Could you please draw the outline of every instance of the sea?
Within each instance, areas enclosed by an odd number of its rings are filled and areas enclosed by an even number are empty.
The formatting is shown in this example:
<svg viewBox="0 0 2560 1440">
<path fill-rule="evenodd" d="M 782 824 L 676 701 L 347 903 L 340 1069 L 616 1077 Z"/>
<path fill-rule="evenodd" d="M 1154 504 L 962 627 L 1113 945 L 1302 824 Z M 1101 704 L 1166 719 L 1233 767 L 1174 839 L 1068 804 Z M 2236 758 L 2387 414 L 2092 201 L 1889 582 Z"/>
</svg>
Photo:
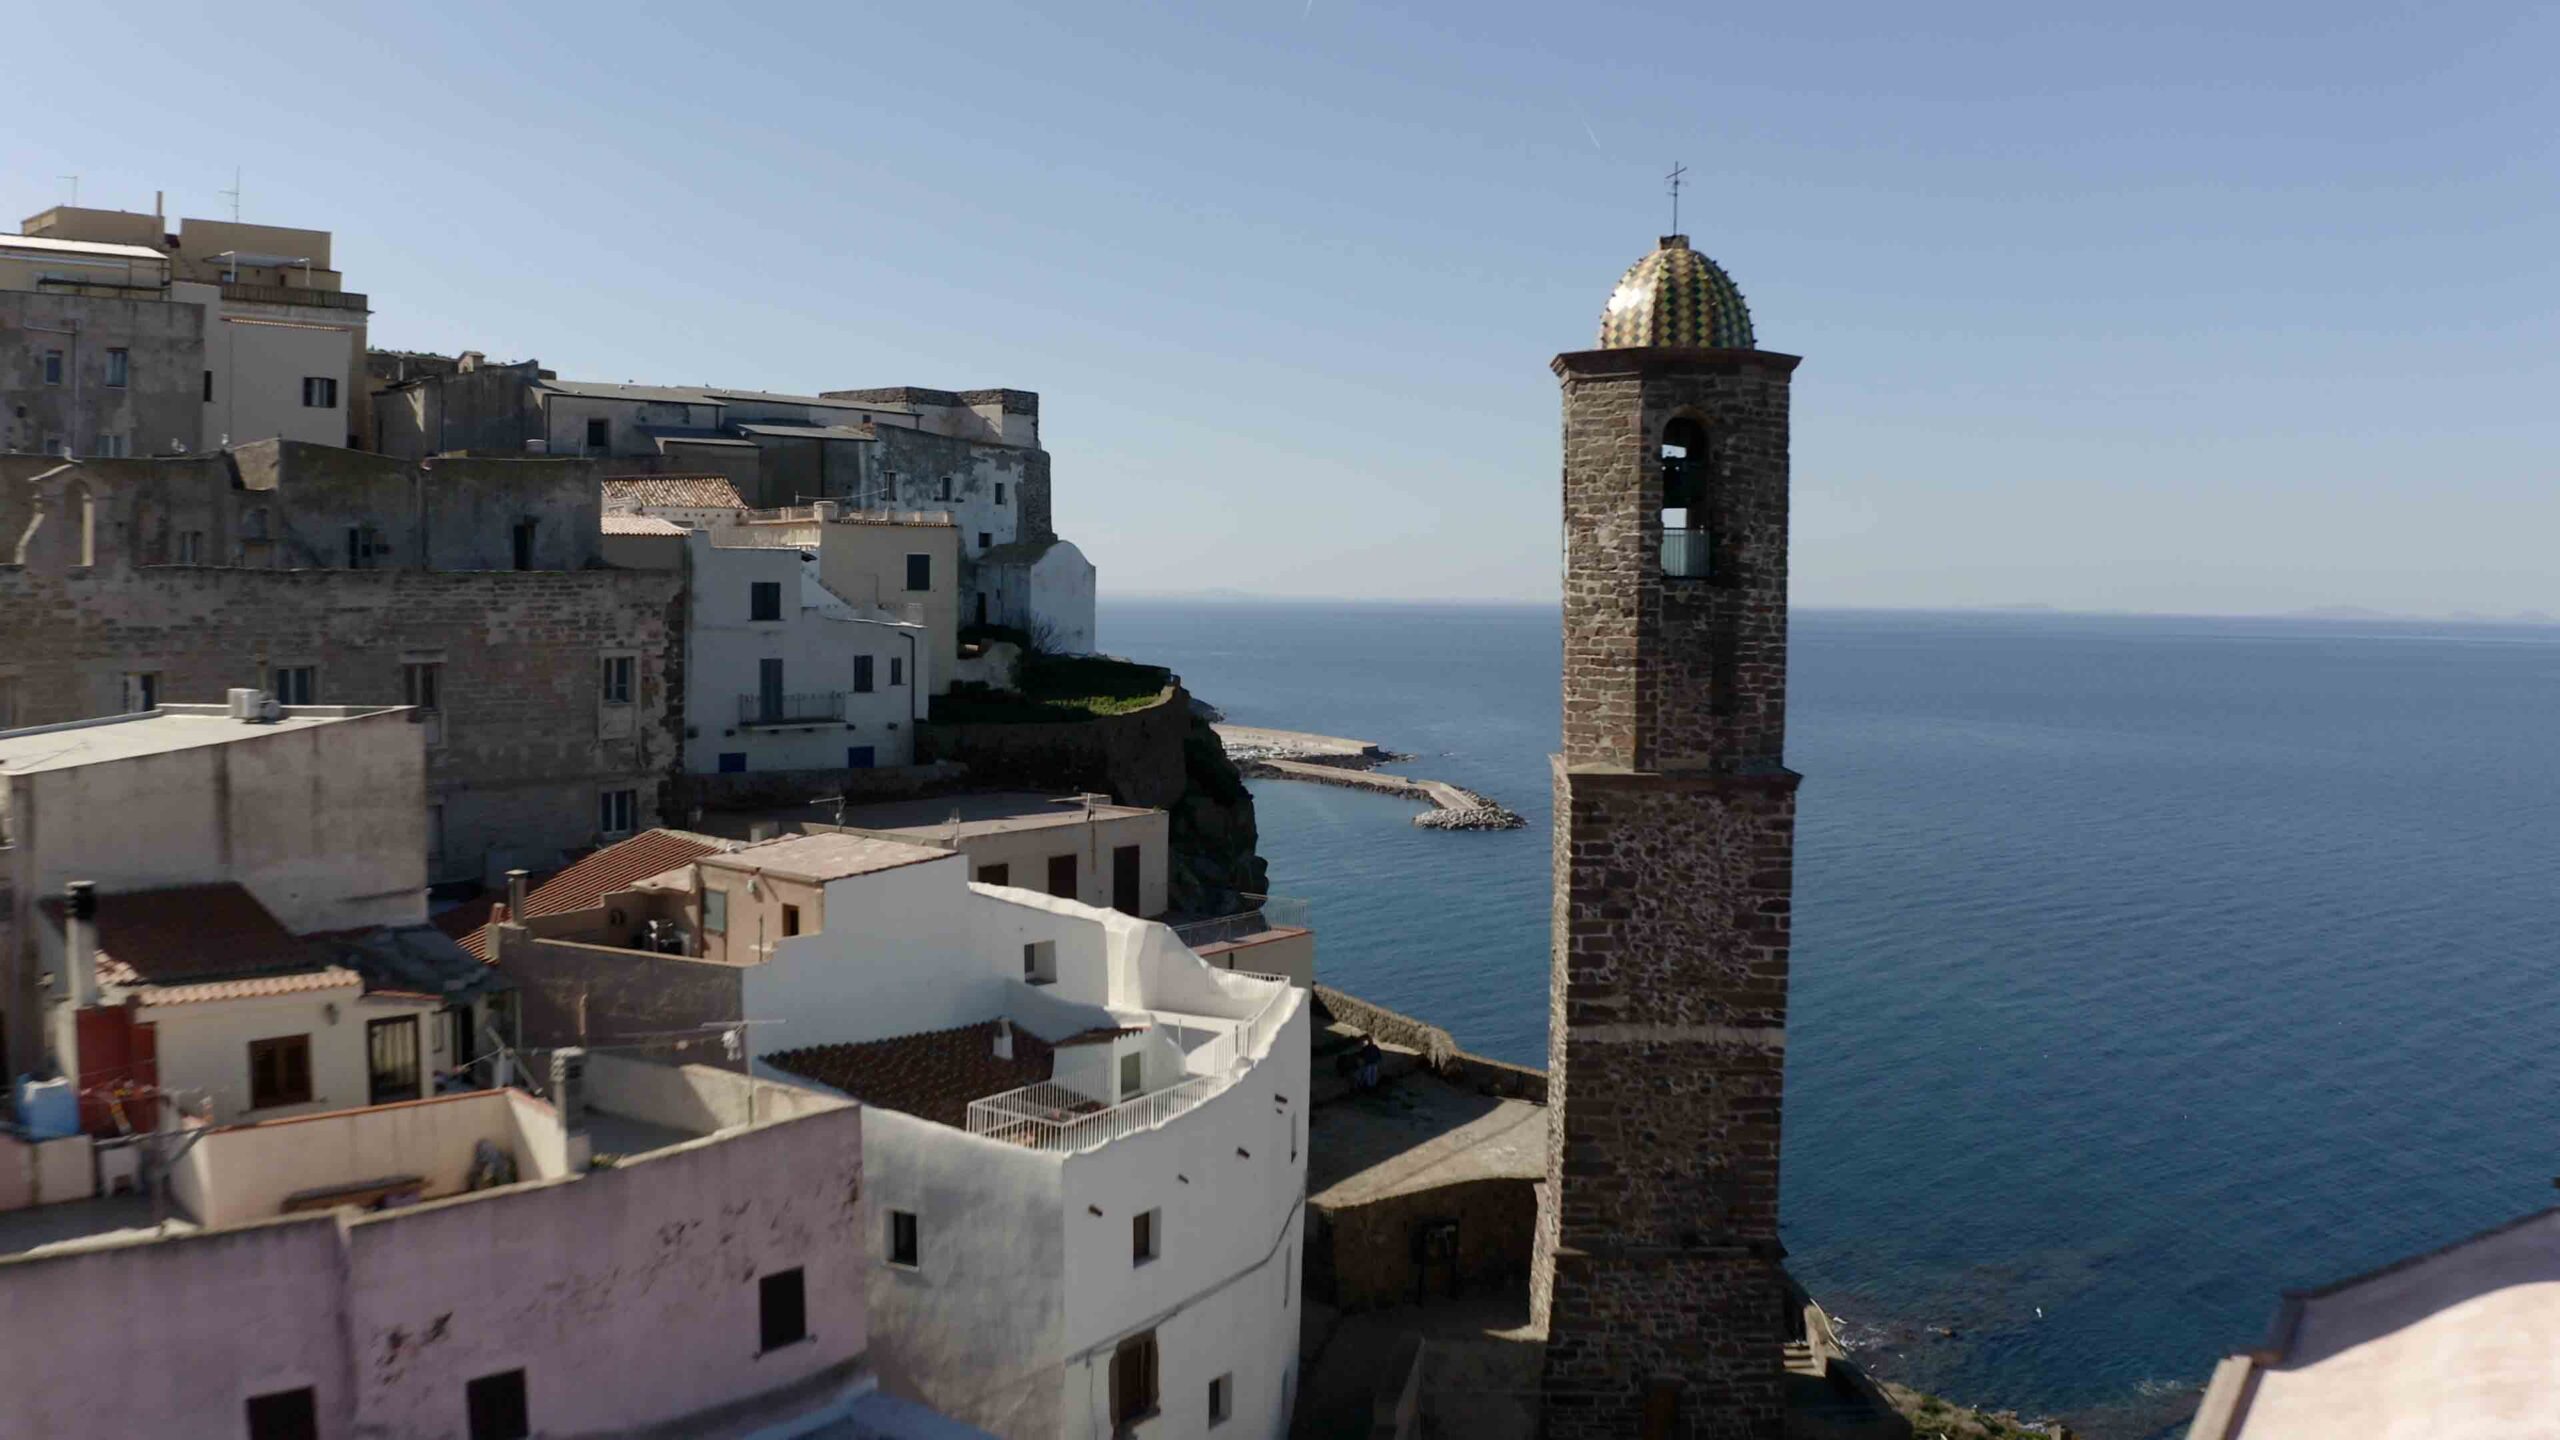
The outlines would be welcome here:
<svg viewBox="0 0 2560 1440">
<path fill-rule="evenodd" d="M 1837 1316 L 1870 1371 L 1971 1404 L 2064 1420 L 2092 1440 L 2177 1436 L 2219 1356 L 2257 1342 L 2284 1288 L 2320 1286 L 2544 1207 L 2560 1170 L 2560 980 L 2553 906 L 2560 831 L 2560 628 L 2495 624 L 1801 610 L 1792 618 L 1789 763 L 1802 774 L 1781 1207 L 1790 1268 Z M 1415 756 L 1401 771 L 1480 790 L 1528 819 L 1520 831 L 1452 834 L 1413 827 L 1414 804 L 1333 787 L 1257 780 L 1256 811 L 1274 892 L 1310 899 L 1326 981 L 1445 1026 L 1468 1048 L 1526 1064 L 1546 1061 L 1551 753 L 1558 742 L 1560 648 L 1556 607 L 1115 599 L 1100 616 L 1104 649 L 1168 665 L 1234 721 L 1357 737 Z"/>
</svg>

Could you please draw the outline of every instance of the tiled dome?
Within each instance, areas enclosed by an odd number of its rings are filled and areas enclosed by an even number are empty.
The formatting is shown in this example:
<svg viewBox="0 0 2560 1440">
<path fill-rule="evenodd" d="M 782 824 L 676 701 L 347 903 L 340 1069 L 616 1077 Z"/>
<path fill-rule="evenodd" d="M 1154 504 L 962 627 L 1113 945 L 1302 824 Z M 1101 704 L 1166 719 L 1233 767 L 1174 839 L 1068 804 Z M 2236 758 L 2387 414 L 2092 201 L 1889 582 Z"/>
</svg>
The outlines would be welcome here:
<svg viewBox="0 0 2560 1440">
<path fill-rule="evenodd" d="M 1709 258 L 1691 249 L 1686 235 L 1663 236 L 1658 248 L 1629 268 L 1614 291 L 1602 316 L 1598 345 L 1604 349 L 1652 347 L 1755 348 L 1751 321 L 1742 295 L 1726 272 Z"/>
</svg>

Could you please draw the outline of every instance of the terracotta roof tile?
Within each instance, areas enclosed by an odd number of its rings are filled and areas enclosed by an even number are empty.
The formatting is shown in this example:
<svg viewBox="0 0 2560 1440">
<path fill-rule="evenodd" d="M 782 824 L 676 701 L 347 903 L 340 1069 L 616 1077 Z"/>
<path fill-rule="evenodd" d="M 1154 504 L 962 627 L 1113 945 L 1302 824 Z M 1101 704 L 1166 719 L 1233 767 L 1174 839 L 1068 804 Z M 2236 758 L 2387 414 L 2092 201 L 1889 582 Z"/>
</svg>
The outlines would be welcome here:
<svg viewBox="0 0 2560 1440">
<path fill-rule="evenodd" d="M 655 505 L 694 508 L 730 508 L 743 510 L 748 507 L 730 479 L 714 474 L 619 478 L 602 480 L 602 497 L 608 509 Z"/>
<path fill-rule="evenodd" d="M 141 1004 L 152 1007 L 223 1000 L 259 998 L 286 994 L 361 987 L 363 978 L 355 971 L 334 965 L 319 970 L 244 979 L 148 987 L 141 992 Z"/>
<path fill-rule="evenodd" d="M 235 882 L 141 891 L 101 891 L 97 898 L 97 977 L 102 984 L 162 986 L 228 978 L 321 970 L 328 963 L 323 953 L 287 931 L 255 897 Z M 57 930 L 65 924 L 65 901 L 55 896 L 42 905 Z"/>
<path fill-rule="evenodd" d="M 657 828 L 599 850 L 558 872 L 526 895 L 525 917 L 573 912 L 597 907 L 605 895 L 711 855 L 739 848 L 737 842 Z M 484 929 L 497 896 L 435 917 L 435 923 L 468 952 L 486 961 L 492 954 Z M 468 918 L 476 912 L 478 924 Z"/>
<path fill-rule="evenodd" d="M 688 533 L 687 529 L 668 520 L 652 516 L 613 512 L 608 512 L 601 516 L 601 533 L 605 535 L 648 536 L 683 536 Z"/>
<path fill-rule="evenodd" d="M 966 1127 L 968 1102 L 1049 1080 L 1053 1069 L 1052 1047 L 1018 1026 L 1013 1027 L 1013 1059 L 997 1059 L 993 1050 L 998 1021 L 989 1022 L 871 1042 L 817 1046 L 782 1052 L 769 1057 L 774 1065 L 839 1090 L 865 1103 L 955 1127 Z"/>
</svg>

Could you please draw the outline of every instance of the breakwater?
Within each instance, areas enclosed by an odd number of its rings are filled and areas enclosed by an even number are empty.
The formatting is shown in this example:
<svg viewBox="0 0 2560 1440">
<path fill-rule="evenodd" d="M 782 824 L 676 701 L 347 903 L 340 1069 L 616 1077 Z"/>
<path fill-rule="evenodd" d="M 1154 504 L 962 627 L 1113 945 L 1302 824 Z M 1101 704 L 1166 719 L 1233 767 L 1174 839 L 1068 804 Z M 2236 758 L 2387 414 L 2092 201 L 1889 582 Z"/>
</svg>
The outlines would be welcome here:
<svg viewBox="0 0 2560 1440">
<path fill-rule="evenodd" d="M 1397 755 L 1367 741 L 1308 733 L 1221 724 L 1214 726 L 1230 758 L 1245 777 L 1266 776 L 1335 785 L 1418 800 L 1430 807 L 1413 822 L 1425 828 L 1457 830 L 1493 830 L 1521 828 L 1525 823 L 1520 816 L 1481 794 L 1446 782 L 1387 774 L 1371 768 L 1379 764 L 1413 757 Z"/>
</svg>

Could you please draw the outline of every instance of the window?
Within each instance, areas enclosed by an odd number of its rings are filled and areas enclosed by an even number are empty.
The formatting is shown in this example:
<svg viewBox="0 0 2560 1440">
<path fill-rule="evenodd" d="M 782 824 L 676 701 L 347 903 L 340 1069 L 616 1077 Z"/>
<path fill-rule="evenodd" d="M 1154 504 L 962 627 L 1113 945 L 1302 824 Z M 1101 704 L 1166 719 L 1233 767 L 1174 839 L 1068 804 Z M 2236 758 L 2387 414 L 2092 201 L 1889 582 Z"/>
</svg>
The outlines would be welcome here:
<svg viewBox="0 0 2560 1440">
<path fill-rule="evenodd" d="M 275 666 L 271 673 L 271 689 L 278 703 L 284 705 L 310 705 L 316 703 L 316 666 Z"/>
<path fill-rule="evenodd" d="M 624 835 L 634 830 L 637 810 L 636 801 L 637 791 L 633 789 L 618 789 L 599 792 L 599 830 L 606 835 Z"/>
<path fill-rule="evenodd" d="M 1047 863 L 1047 893 L 1054 897 L 1071 899 L 1078 898 L 1077 855 L 1069 853 L 1050 857 Z"/>
<path fill-rule="evenodd" d="M 1136 1214 L 1132 1220 L 1133 1265 L 1144 1265 L 1160 1257 L 1161 1210 L 1155 1209 Z"/>
<path fill-rule="evenodd" d="M 702 894 L 703 928 L 706 933 L 725 933 L 726 925 L 727 896 L 725 890 L 707 889 Z"/>
<path fill-rule="evenodd" d="M 936 499 L 946 503 L 952 499 L 952 482 L 950 477 L 946 476 L 939 480 Z"/>
<path fill-rule="evenodd" d="M 771 1352 L 807 1339 L 803 1269 L 794 1268 L 761 1277 L 759 1283 L 760 1319 L 760 1351 Z"/>
<path fill-rule="evenodd" d="M 870 769 L 876 765 L 876 747 L 865 745 L 848 747 L 847 767 L 851 769 Z"/>
<path fill-rule="evenodd" d="M 783 936 L 787 937 L 800 935 L 801 929 L 800 908 L 794 904 L 783 904 L 781 908 L 781 928 Z"/>
<path fill-rule="evenodd" d="M 295 1035 L 251 1041 L 248 1047 L 251 1110 L 281 1106 L 309 1103 L 312 1099 L 308 1035 Z"/>
<path fill-rule="evenodd" d="M 1028 984 L 1040 985 L 1054 983 L 1056 976 L 1056 943 L 1052 941 L 1027 942 L 1023 947 L 1023 978 Z"/>
<path fill-rule="evenodd" d="M 440 867 L 444 854 L 444 807 L 440 804 L 432 804 L 427 807 L 426 846 L 431 878 Z"/>
<path fill-rule="evenodd" d="M 1216 1426 L 1225 1423 L 1232 1416 L 1232 1372 L 1216 1377 L 1209 1382 L 1207 1404 L 1209 1425 Z"/>
<path fill-rule="evenodd" d="M 996 505 L 1001 506 L 1006 503 L 1006 489 L 1005 482 L 995 481 L 993 487 L 993 498 Z"/>
<path fill-rule="evenodd" d="M 585 446 L 596 449 L 609 449 L 610 426 L 608 418 L 591 418 L 585 422 Z"/>
<path fill-rule="evenodd" d="M 204 531 L 181 531 L 177 537 L 176 563 L 189 565 L 204 564 Z"/>
<path fill-rule="evenodd" d="M 149 711 L 158 708 L 159 673 L 155 672 L 132 672 L 126 675 L 124 689 L 125 710 L 129 712 Z"/>
<path fill-rule="evenodd" d="M 20 680 L 15 676 L 0 676 L 0 731 L 18 727 L 19 693 Z"/>
<path fill-rule="evenodd" d="M 250 1397 L 245 1406 L 248 1440 L 319 1440 L 315 1392 L 311 1386 L 298 1389 Z"/>
<path fill-rule="evenodd" d="M 874 657 L 867 655 L 857 655 L 853 662 L 853 689 L 855 693 L 872 693 L 874 689 Z"/>
<path fill-rule="evenodd" d="M 42 368 L 43 383 L 49 386 L 60 386 L 64 381 L 64 352 L 59 349 L 48 349 L 43 354 Z"/>
<path fill-rule="evenodd" d="M 531 1435 L 524 1370 L 516 1369 L 473 1379 L 465 1385 L 469 1440 L 528 1440 Z"/>
<path fill-rule="evenodd" d="M 978 883 L 999 886 L 1009 885 L 1009 865 L 1005 863 L 995 863 L 979 866 L 975 878 Z M 0 716 L 0 721 L 5 721 L 6 716 Z"/>
<path fill-rule="evenodd" d="M 519 571 L 534 570 L 536 557 L 535 542 L 538 522 L 529 518 L 517 520 L 511 529 L 513 568 Z"/>
<path fill-rule="evenodd" d="M 931 558 L 929 554 L 908 554 L 906 558 L 906 589 L 910 591 L 926 591 L 932 588 L 932 576 Z"/>
<path fill-rule="evenodd" d="M 891 1210 L 889 1216 L 889 1263 L 909 1268 L 919 1267 L 920 1242 L 917 1216 L 911 1212 Z"/>
<path fill-rule="evenodd" d="M 302 405 L 307 408 L 335 408 L 337 404 L 338 381 L 333 377 L 305 377 L 302 382 Z"/>
<path fill-rule="evenodd" d="M 717 772 L 726 774 L 731 773 L 745 773 L 748 768 L 748 758 L 746 752 L 720 752 L 717 757 Z"/>
<path fill-rule="evenodd" d="M 352 526 L 347 529 L 347 567 L 352 569 L 373 567 L 376 560 L 388 550 L 380 531 L 372 526 Z"/>
<path fill-rule="evenodd" d="M 602 702 L 608 704 L 627 704 L 632 703 L 636 668 L 636 656 L 603 656 L 602 663 Z"/>
<path fill-rule="evenodd" d="M 250 506 L 241 511 L 241 533 L 245 539 L 262 540 L 267 538 L 267 512 L 264 506 Z"/>
<path fill-rule="evenodd" d="M 96 456 L 103 458 L 125 458 L 130 454 L 128 437 L 121 434 L 110 434 L 102 433 L 96 439 L 93 449 Z"/>
<path fill-rule="evenodd" d="M 403 665 L 404 685 L 404 703 L 421 710 L 433 712 L 440 709 L 440 694 L 441 662 L 410 662 Z"/>
<path fill-rule="evenodd" d="M 990 532 L 977 532 L 977 548 L 982 552 L 992 547 L 992 538 Z"/>
<path fill-rule="evenodd" d="M 209 403 L 214 400 L 214 373 L 210 370 L 204 370 L 202 374 L 202 401 Z"/>
<path fill-rule="evenodd" d="M 750 620 L 756 622 L 779 621 L 781 617 L 781 587 L 780 582 L 751 582 L 750 609 Z"/>
<path fill-rule="evenodd" d="M 129 384 L 130 372 L 130 353 L 126 348 L 108 348 L 105 353 L 105 368 L 103 384 L 112 388 L 124 388 Z"/>
<path fill-rule="evenodd" d="M 1143 1091 L 1143 1055 L 1134 1051 L 1122 1055 L 1119 1059 L 1119 1098 L 1124 1100 L 1136 1097 Z"/>
<path fill-rule="evenodd" d="M 1115 1427 L 1133 1425 L 1157 1413 L 1158 1356 L 1155 1333 L 1150 1331 L 1123 1341 L 1114 1352 L 1111 1367 L 1111 1419 Z"/>
<path fill-rule="evenodd" d="M 889 663 L 889 685 L 894 688 L 905 685 L 903 657 L 892 656 Z"/>
</svg>

